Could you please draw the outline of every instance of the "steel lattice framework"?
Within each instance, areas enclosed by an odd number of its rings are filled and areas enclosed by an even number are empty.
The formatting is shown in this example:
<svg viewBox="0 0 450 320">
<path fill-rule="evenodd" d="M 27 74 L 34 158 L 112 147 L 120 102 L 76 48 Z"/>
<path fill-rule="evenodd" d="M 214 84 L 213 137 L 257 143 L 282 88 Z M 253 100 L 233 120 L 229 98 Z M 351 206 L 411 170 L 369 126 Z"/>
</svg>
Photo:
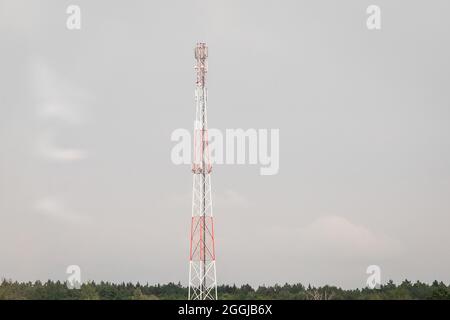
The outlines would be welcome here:
<svg viewBox="0 0 450 320">
<path fill-rule="evenodd" d="M 207 112 L 206 104 L 207 98 L 206 80 L 208 49 L 205 43 L 198 43 L 195 49 L 196 69 L 197 76 L 195 93 L 196 107 L 196 118 L 194 128 L 193 157 L 192 170 L 193 176 L 192 215 L 190 241 L 190 257 L 189 280 L 189 288 L 188 299 L 193 300 L 217 300 L 217 287 L 215 258 L 214 233 L 211 188 L 211 165 L 208 145 Z"/>
</svg>

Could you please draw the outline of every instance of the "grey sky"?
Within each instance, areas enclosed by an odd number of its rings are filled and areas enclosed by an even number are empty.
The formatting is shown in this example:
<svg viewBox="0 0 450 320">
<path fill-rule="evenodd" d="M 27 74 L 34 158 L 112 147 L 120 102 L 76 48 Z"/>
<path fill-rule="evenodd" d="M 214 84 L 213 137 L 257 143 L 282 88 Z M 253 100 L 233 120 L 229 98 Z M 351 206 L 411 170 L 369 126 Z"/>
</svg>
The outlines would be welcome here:
<svg viewBox="0 0 450 320">
<path fill-rule="evenodd" d="M 440 280 L 450 283 L 450 214 L 450 62 L 449 1 L 324 1 L 81 1 L 43 1 L 0 0 L 0 222 L 0 277 L 27 280 L 66 279 L 65 268 L 74 263 L 81 267 L 83 280 L 162 282 L 188 282 L 188 246 L 192 176 L 189 166 L 174 166 L 170 160 L 170 134 L 177 128 L 191 129 L 195 115 L 193 47 L 198 40 L 209 43 L 209 126 L 216 128 L 280 128 L 280 172 L 274 176 L 259 176 L 259 165 L 216 165 L 212 179 L 215 218 L 218 283 L 268 284 L 291 282 L 359 287 L 365 285 L 367 265 L 380 265 L 383 279 Z M 369 32 L 366 27 L 366 7 L 372 3 L 381 6 L 382 30 Z M 82 11 L 82 30 L 66 30 L 67 5 L 78 4 Z M 64 153 L 51 149 L 53 144 L 66 148 Z"/>
</svg>

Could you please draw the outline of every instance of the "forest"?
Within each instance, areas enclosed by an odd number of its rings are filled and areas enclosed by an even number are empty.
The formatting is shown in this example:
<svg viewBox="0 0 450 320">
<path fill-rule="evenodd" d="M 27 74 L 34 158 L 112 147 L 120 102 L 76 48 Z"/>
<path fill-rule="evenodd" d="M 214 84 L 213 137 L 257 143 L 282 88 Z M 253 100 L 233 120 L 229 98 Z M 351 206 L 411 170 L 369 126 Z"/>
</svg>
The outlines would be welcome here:
<svg viewBox="0 0 450 320">
<path fill-rule="evenodd" d="M 413 282 L 405 280 L 399 284 L 390 281 L 375 289 L 365 288 L 361 289 L 347 290 L 332 286 L 315 287 L 298 284 L 289 284 L 269 286 L 261 286 L 254 288 L 249 285 L 238 286 L 234 285 L 224 285 L 218 286 L 218 293 L 219 299 L 230 300 L 281 300 L 285 299 L 292 300 L 404 300 L 450 300 L 450 286 L 438 281 L 428 284 L 419 281 Z M 180 284 L 171 283 L 154 285 L 135 283 L 129 283 L 91 282 L 83 283 L 79 289 L 69 289 L 66 283 L 58 281 L 37 282 L 19 282 L 3 279 L 0 285 L 0 300 L 157 300 L 161 299 L 181 300 L 187 298 L 188 289 Z"/>
</svg>

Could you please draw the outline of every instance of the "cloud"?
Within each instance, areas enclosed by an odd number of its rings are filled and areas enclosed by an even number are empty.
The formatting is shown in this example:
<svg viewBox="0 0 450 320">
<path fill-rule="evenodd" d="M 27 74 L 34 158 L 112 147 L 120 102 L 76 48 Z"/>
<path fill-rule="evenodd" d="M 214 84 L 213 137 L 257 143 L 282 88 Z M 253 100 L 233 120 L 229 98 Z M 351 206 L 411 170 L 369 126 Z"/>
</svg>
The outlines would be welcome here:
<svg viewBox="0 0 450 320">
<path fill-rule="evenodd" d="M 249 200 L 240 193 L 234 190 L 230 189 L 226 189 L 225 191 L 214 194 L 213 195 L 213 200 L 215 205 L 222 207 L 248 207 L 251 203 Z"/>
<path fill-rule="evenodd" d="M 39 115 L 43 118 L 56 119 L 62 120 L 68 123 L 73 124 L 83 124 L 83 117 L 80 111 L 72 106 L 69 107 L 66 102 L 66 104 L 60 103 L 62 102 L 56 103 L 47 102 L 38 106 L 38 111 Z"/>
<path fill-rule="evenodd" d="M 64 162 L 79 161 L 87 158 L 87 152 L 83 150 L 79 149 L 71 148 L 64 148 L 56 146 L 53 141 L 53 136 L 49 133 L 44 133 L 36 140 L 36 146 L 38 154 L 48 159 L 53 160 Z"/>
<path fill-rule="evenodd" d="M 37 104 L 37 113 L 40 120 L 48 127 L 45 131 L 38 135 L 36 142 L 36 147 L 40 155 L 48 159 L 60 161 L 75 161 L 87 158 L 87 152 L 79 149 L 58 147 L 53 141 L 57 133 L 57 127 L 50 126 L 57 123 L 58 127 L 79 126 L 84 123 L 86 111 L 84 106 L 89 97 L 84 91 L 69 83 L 52 70 L 46 63 L 38 60 L 33 60 L 31 64 L 31 87 L 35 97 L 39 101 Z M 58 139 L 63 139 L 62 135 L 58 133 Z"/>
<path fill-rule="evenodd" d="M 380 232 L 375 232 L 362 225 L 358 225 L 343 217 L 334 215 L 320 217 L 304 227 L 287 229 L 287 230 L 274 229 L 271 238 L 278 236 L 286 241 L 295 255 L 300 255 L 305 258 L 311 259 L 340 260 L 344 261 L 361 260 L 371 260 L 376 261 L 392 257 L 398 254 L 402 251 L 402 246 L 399 241 Z"/>
<path fill-rule="evenodd" d="M 61 221 L 73 224 L 83 224 L 91 222 L 91 218 L 87 216 L 80 215 L 79 213 L 74 212 L 68 208 L 66 204 L 60 199 L 56 197 L 46 197 L 41 199 L 36 203 L 35 208 L 36 210 L 45 216 L 51 218 Z"/>
<path fill-rule="evenodd" d="M 90 99 L 91 97 L 86 91 L 75 85 L 66 79 L 59 73 L 58 73 L 46 62 L 43 59 L 35 58 L 30 61 L 30 81 L 31 89 L 35 97 L 46 104 L 50 105 L 50 109 L 55 106 L 59 109 L 66 107 L 81 109 L 84 105 L 82 104 L 75 103 L 80 100 L 86 101 Z M 84 114 L 87 110 L 83 110 Z"/>
</svg>

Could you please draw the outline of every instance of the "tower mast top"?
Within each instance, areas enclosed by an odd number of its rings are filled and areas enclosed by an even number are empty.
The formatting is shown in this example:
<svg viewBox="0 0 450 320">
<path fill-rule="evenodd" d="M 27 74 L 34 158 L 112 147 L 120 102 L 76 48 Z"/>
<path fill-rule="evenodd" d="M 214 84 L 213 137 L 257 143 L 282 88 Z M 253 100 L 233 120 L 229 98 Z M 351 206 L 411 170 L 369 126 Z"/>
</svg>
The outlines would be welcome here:
<svg viewBox="0 0 450 320">
<path fill-rule="evenodd" d="M 197 80 L 196 82 L 197 86 L 201 87 L 205 87 L 206 76 L 207 70 L 208 65 L 207 67 L 208 48 L 205 43 L 197 43 L 197 44 L 195 48 L 195 58 L 197 62 L 195 68 L 197 71 Z"/>
</svg>

